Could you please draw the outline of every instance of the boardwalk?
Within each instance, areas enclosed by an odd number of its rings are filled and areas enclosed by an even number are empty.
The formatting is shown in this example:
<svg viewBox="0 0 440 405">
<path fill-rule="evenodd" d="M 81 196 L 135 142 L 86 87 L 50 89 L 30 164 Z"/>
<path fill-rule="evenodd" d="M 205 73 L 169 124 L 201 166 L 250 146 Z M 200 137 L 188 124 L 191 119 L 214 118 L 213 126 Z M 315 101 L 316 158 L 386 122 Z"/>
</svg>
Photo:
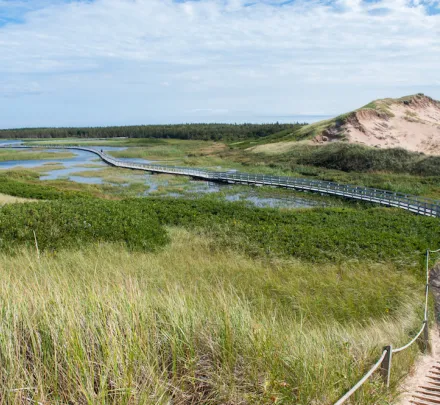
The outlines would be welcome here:
<svg viewBox="0 0 440 405">
<path fill-rule="evenodd" d="M 142 170 L 150 172 L 189 176 L 196 179 L 233 184 L 262 185 L 314 192 L 327 195 L 339 196 L 345 198 L 375 203 L 386 206 L 404 209 L 425 216 L 440 217 L 440 201 L 384 190 L 336 183 L 332 182 L 282 176 L 274 176 L 235 172 L 215 172 L 197 168 L 162 165 L 129 163 L 114 158 L 99 149 L 73 146 L 57 146 L 47 145 L 46 148 L 53 149 L 71 149 L 87 151 L 96 154 L 107 164 L 117 167 L 131 169 Z M 26 146 L 4 145 L 3 148 L 32 148 L 32 146 Z"/>
<path fill-rule="evenodd" d="M 434 327 L 432 331 L 430 339 L 432 347 L 432 353 L 428 355 L 423 356 L 416 362 L 413 374 L 406 380 L 401 388 L 403 393 L 395 405 L 433 405 L 440 404 L 440 361 L 440 340 L 438 327 Z"/>
</svg>

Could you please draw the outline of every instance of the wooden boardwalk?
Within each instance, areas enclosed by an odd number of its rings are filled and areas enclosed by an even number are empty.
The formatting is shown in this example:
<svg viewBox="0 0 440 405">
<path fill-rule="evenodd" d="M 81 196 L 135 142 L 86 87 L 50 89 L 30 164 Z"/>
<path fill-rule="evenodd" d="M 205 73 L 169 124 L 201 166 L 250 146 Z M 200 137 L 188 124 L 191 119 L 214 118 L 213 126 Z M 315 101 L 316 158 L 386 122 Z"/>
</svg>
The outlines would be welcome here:
<svg viewBox="0 0 440 405">
<path fill-rule="evenodd" d="M 116 159 L 108 155 L 103 151 L 97 148 L 92 148 L 73 146 L 45 145 L 44 147 L 50 149 L 73 149 L 86 151 L 96 154 L 106 163 L 116 167 L 160 173 L 189 176 L 196 179 L 233 184 L 239 184 L 287 188 L 318 193 L 325 195 L 330 195 L 374 203 L 386 206 L 400 208 L 421 215 L 433 217 L 440 217 L 440 201 L 391 191 L 326 181 L 284 176 L 274 176 L 245 173 L 235 171 L 219 172 L 206 170 L 197 168 L 150 164 L 138 164 Z M 0 148 L 39 148 L 43 146 L 3 145 Z"/>
<path fill-rule="evenodd" d="M 436 326 L 432 331 L 430 338 L 432 349 L 432 354 L 421 356 L 416 363 L 412 374 L 404 382 L 401 388 L 403 392 L 395 405 L 440 405 L 440 345 L 439 331 Z"/>
</svg>

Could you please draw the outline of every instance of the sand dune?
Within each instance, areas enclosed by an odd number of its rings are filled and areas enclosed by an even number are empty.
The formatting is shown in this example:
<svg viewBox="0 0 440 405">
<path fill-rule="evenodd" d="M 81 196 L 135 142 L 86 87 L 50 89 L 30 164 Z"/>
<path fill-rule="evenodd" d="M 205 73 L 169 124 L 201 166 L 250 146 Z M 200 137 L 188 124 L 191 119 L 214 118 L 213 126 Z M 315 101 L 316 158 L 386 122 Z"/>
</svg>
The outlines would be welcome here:
<svg viewBox="0 0 440 405">
<path fill-rule="evenodd" d="M 371 108 L 363 108 L 349 114 L 344 121 L 343 125 L 338 127 L 332 126 L 324 130 L 322 134 L 315 137 L 314 142 L 321 143 L 342 139 L 351 143 L 357 143 L 380 148 L 390 148 L 399 147 L 416 152 L 423 152 L 427 154 L 440 155 L 440 103 L 424 95 L 416 95 L 397 100 L 391 99 L 379 100 L 373 103 Z"/>
</svg>

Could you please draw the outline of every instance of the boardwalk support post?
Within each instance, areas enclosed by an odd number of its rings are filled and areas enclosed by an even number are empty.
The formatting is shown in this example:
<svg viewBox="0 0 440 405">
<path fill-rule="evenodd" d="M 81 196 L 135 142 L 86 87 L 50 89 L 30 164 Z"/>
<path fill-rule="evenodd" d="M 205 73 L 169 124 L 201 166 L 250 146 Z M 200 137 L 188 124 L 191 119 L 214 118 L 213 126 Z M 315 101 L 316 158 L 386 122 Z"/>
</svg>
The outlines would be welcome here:
<svg viewBox="0 0 440 405">
<path fill-rule="evenodd" d="M 386 353 L 384 360 L 382 362 L 380 369 L 381 374 L 387 388 L 389 388 L 390 382 L 391 369 L 392 359 L 392 347 L 391 345 L 389 346 L 385 346 L 383 350 L 387 352 Z"/>
</svg>

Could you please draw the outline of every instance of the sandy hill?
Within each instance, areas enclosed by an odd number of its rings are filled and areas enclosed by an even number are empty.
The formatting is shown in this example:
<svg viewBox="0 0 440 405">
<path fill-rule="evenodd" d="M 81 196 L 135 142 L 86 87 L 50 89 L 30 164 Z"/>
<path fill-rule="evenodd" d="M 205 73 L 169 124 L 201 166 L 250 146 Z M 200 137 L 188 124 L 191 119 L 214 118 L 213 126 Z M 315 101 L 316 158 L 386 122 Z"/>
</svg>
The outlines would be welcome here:
<svg viewBox="0 0 440 405">
<path fill-rule="evenodd" d="M 253 148 L 255 152 L 268 152 L 285 151 L 293 141 L 306 140 L 313 143 L 322 144 L 338 141 L 363 144 L 369 146 L 381 148 L 389 148 L 400 147 L 411 151 L 422 152 L 427 154 L 440 155 L 440 102 L 422 94 L 418 94 L 397 99 L 384 99 L 375 101 L 359 109 L 327 121 L 323 121 L 305 126 L 293 133 L 285 133 L 277 140 L 281 142 L 257 146 Z"/>
</svg>

